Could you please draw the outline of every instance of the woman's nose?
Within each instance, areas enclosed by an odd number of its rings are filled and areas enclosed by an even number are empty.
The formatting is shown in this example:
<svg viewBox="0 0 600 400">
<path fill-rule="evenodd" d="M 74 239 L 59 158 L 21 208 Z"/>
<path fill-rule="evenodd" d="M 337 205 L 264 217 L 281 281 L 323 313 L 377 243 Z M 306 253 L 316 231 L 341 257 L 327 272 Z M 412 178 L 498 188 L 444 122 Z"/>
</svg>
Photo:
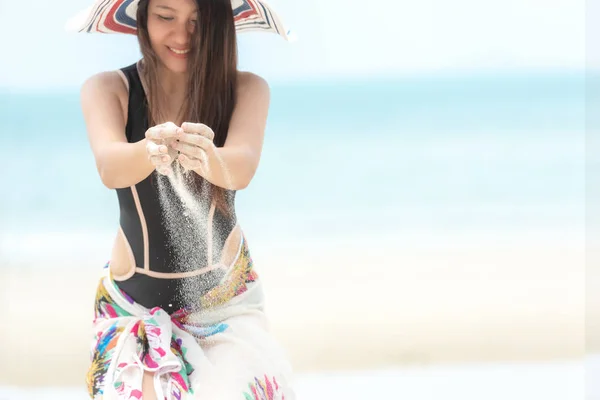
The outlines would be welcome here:
<svg viewBox="0 0 600 400">
<path fill-rule="evenodd" d="M 178 24 L 176 28 L 175 27 L 174 38 L 176 43 L 186 49 L 190 42 L 191 35 L 193 31 L 194 30 L 190 31 L 189 24 Z"/>
</svg>

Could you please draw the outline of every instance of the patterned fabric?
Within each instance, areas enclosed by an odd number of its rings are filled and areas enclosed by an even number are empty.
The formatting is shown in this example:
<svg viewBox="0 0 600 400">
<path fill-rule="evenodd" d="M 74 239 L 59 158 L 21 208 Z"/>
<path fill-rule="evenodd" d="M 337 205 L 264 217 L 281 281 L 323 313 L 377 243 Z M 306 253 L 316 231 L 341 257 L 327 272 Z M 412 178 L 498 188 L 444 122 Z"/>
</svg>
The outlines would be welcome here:
<svg viewBox="0 0 600 400">
<path fill-rule="evenodd" d="M 252 261 L 244 240 L 243 251 L 223 282 L 201 298 L 202 307 L 195 311 L 183 309 L 171 315 L 160 308 L 147 309 L 136 303 L 114 283 L 107 267 L 98 286 L 95 303 L 94 334 L 91 355 L 91 363 L 86 380 L 91 399 L 141 399 L 143 372 L 154 374 L 153 384 L 158 399 L 176 400 L 200 398 L 274 400 L 294 400 L 294 394 L 291 388 L 291 368 L 285 354 L 268 332 L 264 314 L 262 285 L 252 267 Z"/>
<path fill-rule="evenodd" d="M 94 32 L 136 34 L 136 15 L 139 0 L 97 0 L 93 6 L 81 12 L 69 20 L 67 24 L 67 29 L 72 31 L 92 33 Z M 264 0 L 231 0 L 237 32 L 252 31 L 264 31 L 278 34 L 287 40 L 291 40 L 290 32 L 286 30 L 280 18 Z"/>
<path fill-rule="evenodd" d="M 285 400 L 285 397 L 277 383 L 276 378 L 269 379 L 269 377 L 265 376 L 264 379 L 255 378 L 254 382 L 249 384 L 249 391 L 244 393 L 244 400 Z"/>
</svg>

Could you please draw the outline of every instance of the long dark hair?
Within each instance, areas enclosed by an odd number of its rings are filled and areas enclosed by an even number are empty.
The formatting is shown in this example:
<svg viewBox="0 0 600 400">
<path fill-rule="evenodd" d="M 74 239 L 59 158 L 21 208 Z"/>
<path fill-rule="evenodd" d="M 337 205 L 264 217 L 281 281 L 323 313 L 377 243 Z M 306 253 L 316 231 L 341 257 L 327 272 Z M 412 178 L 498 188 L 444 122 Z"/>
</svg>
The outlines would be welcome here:
<svg viewBox="0 0 600 400">
<path fill-rule="evenodd" d="M 195 0 L 198 8 L 198 16 L 194 32 L 191 39 L 191 49 L 189 57 L 187 92 L 180 116 L 181 120 L 174 123 L 191 122 L 202 123 L 210 127 L 215 133 L 214 142 L 217 147 L 224 146 L 236 101 L 237 73 L 238 60 L 236 31 L 231 0 Z M 158 80 L 160 60 L 152 48 L 148 31 L 148 8 L 150 0 L 140 0 L 137 12 L 137 34 L 143 59 L 142 76 L 147 86 L 149 126 L 166 122 L 163 112 L 164 106 Z M 227 212 L 227 192 L 222 188 L 215 185 L 206 185 L 210 190 L 218 208 Z"/>
</svg>

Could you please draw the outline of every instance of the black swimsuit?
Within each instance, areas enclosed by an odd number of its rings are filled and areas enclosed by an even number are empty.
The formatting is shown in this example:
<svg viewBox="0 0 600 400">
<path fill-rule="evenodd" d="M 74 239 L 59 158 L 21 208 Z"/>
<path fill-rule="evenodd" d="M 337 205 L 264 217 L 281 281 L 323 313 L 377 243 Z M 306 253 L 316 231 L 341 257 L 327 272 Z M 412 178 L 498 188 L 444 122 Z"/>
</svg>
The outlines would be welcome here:
<svg viewBox="0 0 600 400">
<path fill-rule="evenodd" d="M 194 217 L 182 204 L 168 178 L 153 171 L 148 177 L 134 186 L 116 190 L 120 207 L 120 227 L 130 247 L 136 266 L 135 270 L 123 277 L 115 277 L 116 284 L 135 301 L 147 308 L 160 307 L 170 313 L 190 305 L 190 298 L 185 289 L 194 288 L 193 296 L 198 297 L 218 284 L 224 272 L 220 269 L 209 270 L 215 259 L 219 260 L 225 241 L 237 225 L 234 207 L 235 191 L 227 191 L 228 212 L 224 213 L 214 206 L 206 192 L 196 192 L 194 197 L 202 202 L 202 215 Z M 129 83 L 129 97 L 126 133 L 128 142 L 133 143 L 144 139 L 148 124 L 148 114 L 147 101 L 136 64 L 121 69 Z M 194 241 L 191 245 L 187 244 L 184 255 L 179 251 L 181 240 L 187 238 L 177 237 L 169 227 L 173 224 L 180 227 L 198 227 L 198 217 L 207 223 L 197 229 L 206 231 L 193 235 Z M 158 190 L 163 190 L 163 200 L 168 197 L 168 221 L 165 215 L 165 207 Z M 203 189 L 211 184 L 196 175 L 197 180 L 203 182 Z M 194 260 L 194 265 L 189 265 L 189 260 Z M 195 273 L 202 270 L 209 272 Z"/>
</svg>

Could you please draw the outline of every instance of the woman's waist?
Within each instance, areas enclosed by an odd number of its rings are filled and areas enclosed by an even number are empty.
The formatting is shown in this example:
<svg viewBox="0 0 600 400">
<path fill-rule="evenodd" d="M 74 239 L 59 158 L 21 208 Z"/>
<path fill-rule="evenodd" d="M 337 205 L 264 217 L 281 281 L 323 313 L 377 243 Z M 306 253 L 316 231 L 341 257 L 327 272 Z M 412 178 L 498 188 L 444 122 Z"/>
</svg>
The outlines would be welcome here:
<svg viewBox="0 0 600 400">
<path fill-rule="evenodd" d="M 114 243 L 111 258 L 113 270 L 117 276 L 131 275 L 134 269 L 155 277 L 172 278 L 180 278 L 198 275 L 217 269 L 229 268 L 235 261 L 242 250 L 243 240 L 243 233 L 240 225 L 236 223 L 233 227 L 223 226 L 208 232 L 195 232 L 195 234 L 167 234 L 153 230 L 141 232 L 137 229 L 121 225 Z"/>
<path fill-rule="evenodd" d="M 253 264 L 246 242 L 242 240 L 240 250 L 235 259 L 230 265 L 218 264 L 210 267 L 184 273 L 161 273 L 153 271 L 148 271 L 138 267 L 128 276 L 116 276 L 112 269 L 112 261 L 107 264 L 111 279 L 123 292 L 136 302 L 148 308 L 159 307 L 171 312 L 190 306 L 204 308 L 220 304 L 229 300 L 244 291 L 248 283 L 256 281 L 258 277 L 253 268 Z"/>
</svg>

